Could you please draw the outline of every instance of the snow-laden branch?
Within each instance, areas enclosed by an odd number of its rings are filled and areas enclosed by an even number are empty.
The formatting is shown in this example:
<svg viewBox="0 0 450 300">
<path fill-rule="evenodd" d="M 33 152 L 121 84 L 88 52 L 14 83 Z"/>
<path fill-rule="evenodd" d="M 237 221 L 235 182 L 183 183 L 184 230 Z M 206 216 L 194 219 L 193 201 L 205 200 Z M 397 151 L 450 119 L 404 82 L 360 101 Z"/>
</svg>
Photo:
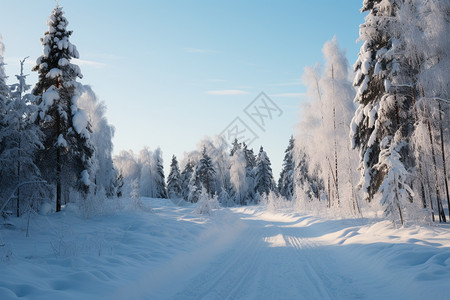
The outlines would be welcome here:
<svg viewBox="0 0 450 300">
<path fill-rule="evenodd" d="M 430 100 L 434 100 L 442 102 L 449 104 L 450 104 L 450 100 L 445 99 L 438 97 L 432 97 L 430 98 L 425 98 L 423 99 Z"/>
<path fill-rule="evenodd" d="M 19 188 L 24 185 L 28 184 L 41 183 L 47 183 L 47 181 L 43 181 L 43 180 L 41 181 L 26 181 L 21 183 L 17 185 L 9 197 L 5 202 L 0 209 L 0 213 L 2 213 L 4 209 L 11 199 L 13 199 L 17 197 L 18 196 L 14 196 L 18 188 Z"/>
</svg>

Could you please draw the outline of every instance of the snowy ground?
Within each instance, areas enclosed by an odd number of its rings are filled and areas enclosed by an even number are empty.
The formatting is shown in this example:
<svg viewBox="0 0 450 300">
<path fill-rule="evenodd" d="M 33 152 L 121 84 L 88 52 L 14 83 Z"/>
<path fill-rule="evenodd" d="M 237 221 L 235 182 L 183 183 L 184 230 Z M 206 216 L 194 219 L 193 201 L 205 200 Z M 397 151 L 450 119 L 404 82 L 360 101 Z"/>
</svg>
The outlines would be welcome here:
<svg viewBox="0 0 450 300">
<path fill-rule="evenodd" d="M 193 206 L 177 207 L 167 200 L 145 199 L 144 203 L 152 205 L 153 212 L 131 209 L 119 213 L 84 219 L 79 217 L 72 210 L 47 216 L 33 215 L 30 225 L 30 237 L 25 238 L 26 219 L 10 219 L 14 226 L 0 228 L 0 234 L 5 245 L 0 248 L 0 299 L 267 299 L 450 299 L 448 288 L 450 280 L 450 226 L 394 228 L 387 221 L 361 220 L 322 220 L 315 217 L 284 211 L 273 212 L 260 207 L 242 207 L 216 210 L 211 216 L 200 216 L 193 213 Z"/>
</svg>

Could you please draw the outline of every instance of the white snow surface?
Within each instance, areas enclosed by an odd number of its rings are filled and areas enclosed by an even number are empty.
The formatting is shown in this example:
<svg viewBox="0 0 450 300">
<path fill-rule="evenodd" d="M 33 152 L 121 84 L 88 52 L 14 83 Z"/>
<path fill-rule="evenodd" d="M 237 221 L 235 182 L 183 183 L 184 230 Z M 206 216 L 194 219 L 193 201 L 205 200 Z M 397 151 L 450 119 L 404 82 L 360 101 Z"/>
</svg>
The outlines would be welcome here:
<svg viewBox="0 0 450 300">
<path fill-rule="evenodd" d="M 45 109 L 44 110 L 49 107 L 52 106 L 55 100 L 59 100 L 59 94 L 55 87 L 52 85 L 49 89 L 48 88 L 42 96 L 42 105 L 43 105 Z"/>
<path fill-rule="evenodd" d="M 153 210 L 132 208 L 122 199 L 120 211 L 85 219 L 80 217 L 75 205 L 67 205 L 60 214 L 32 215 L 30 222 L 30 237 L 25 238 L 26 217 L 8 219 L 12 225 L 1 227 L 0 268 L 0 299 L 314 299 L 448 299 L 448 283 L 450 279 L 450 227 L 446 225 L 431 227 L 412 226 L 395 229 L 390 222 L 371 219 L 350 219 L 328 220 L 287 210 L 270 210 L 261 206 L 223 208 L 215 210 L 209 215 L 194 214 L 195 205 L 176 206 L 169 200 L 142 198 L 144 205 L 151 206 Z M 111 205 L 119 200 L 109 200 Z"/>
<path fill-rule="evenodd" d="M 85 130 L 86 130 L 88 123 L 88 118 L 84 110 L 78 109 L 74 115 L 73 116 L 73 126 L 75 130 L 78 134 L 80 134 Z"/>
<path fill-rule="evenodd" d="M 56 144 L 58 146 L 63 147 L 67 147 L 67 142 L 64 137 L 63 134 L 60 134 L 58 137 Z"/>
<path fill-rule="evenodd" d="M 61 70 L 57 68 L 53 68 L 47 73 L 46 78 L 49 78 L 54 79 L 52 78 L 62 77 L 63 74 Z"/>
</svg>

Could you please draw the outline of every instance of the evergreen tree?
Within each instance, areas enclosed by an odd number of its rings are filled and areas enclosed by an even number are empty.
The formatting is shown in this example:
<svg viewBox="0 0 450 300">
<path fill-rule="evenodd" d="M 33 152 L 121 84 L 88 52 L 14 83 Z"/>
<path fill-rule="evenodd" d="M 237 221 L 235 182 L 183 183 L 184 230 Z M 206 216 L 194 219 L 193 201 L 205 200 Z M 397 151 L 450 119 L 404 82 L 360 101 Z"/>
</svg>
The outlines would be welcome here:
<svg viewBox="0 0 450 300">
<path fill-rule="evenodd" d="M 27 181 L 35 181 L 41 178 L 39 170 L 35 164 L 34 158 L 36 153 L 42 146 L 41 142 L 42 134 L 38 126 L 31 121 L 31 117 L 36 110 L 32 95 L 24 93 L 31 88 L 26 83 L 26 75 L 22 74 L 25 59 L 21 61 L 21 70 L 20 75 L 16 75 L 18 83 L 11 86 L 11 93 L 12 100 L 8 104 L 6 113 L 4 116 L 4 127 L 0 132 L 0 140 L 4 148 L 0 153 L 0 167 L 1 181 L 7 181 L 1 186 L 9 185 L 9 191 L 13 188 L 17 188 L 16 209 L 18 218 L 21 212 L 20 208 L 22 197 L 21 192 L 31 192 L 22 190 L 30 188 L 27 186 L 19 189 L 19 185 Z M 32 189 L 37 188 L 33 185 Z"/>
<path fill-rule="evenodd" d="M 232 144 L 232 148 L 230 152 L 230 156 L 233 156 L 236 151 L 242 148 L 242 146 L 240 142 L 239 144 L 237 139 L 235 139 Z"/>
<path fill-rule="evenodd" d="M 194 164 L 191 160 L 188 160 L 188 161 L 183 170 L 181 173 L 180 177 L 181 193 L 184 200 L 188 201 L 188 199 L 190 191 L 189 186 L 192 175 L 193 174 L 195 165 Z"/>
<path fill-rule="evenodd" d="M 355 77 L 354 84 L 357 89 L 355 101 L 359 106 L 352 121 L 351 129 L 352 145 L 360 151 L 361 186 L 366 200 L 371 201 L 383 182 L 387 177 L 389 170 L 385 164 L 379 164 L 380 153 L 391 147 L 390 142 L 394 143 L 403 147 L 397 150 L 400 155 L 400 162 L 404 164 L 406 171 L 413 167 L 413 163 L 409 156 L 409 144 L 401 142 L 409 139 L 412 131 L 412 99 L 409 87 L 409 79 L 405 77 L 405 60 L 401 32 L 398 31 L 397 16 L 402 4 L 400 0 L 385 1 L 377 0 L 365 0 L 361 11 L 369 13 L 360 29 L 360 37 L 364 42 L 355 65 Z M 394 136 L 400 140 L 393 141 Z M 383 139 L 390 143 L 382 143 Z"/>
<path fill-rule="evenodd" d="M 159 198 L 167 198 L 167 194 L 166 187 L 164 171 L 163 166 L 162 153 L 159 147 L 154 153 L 154 171 L 153 173 L 155 185 L 155 193 L 154 197 Z"/>
<path fill-rule="evenodd" d="M 254 154 L 253 149 L 249 149 L 247 144 L 243 143 L 243 150 L 246 162 L 246 178 L 248 189 L 247 197 L 249 200 L 253 198 L 254 190 L 255 178 L 254 169 L 256 166 L 256 158 Z"/>
<path fill-rule="evenodd" d="M 124 182 L 124 178 L 121 172 L 117 172 L 116 170 L 116 176 L 114 180 L 112 185 L 113 187 L 114 195 L 119 198 L 121 198 L 123 193 Z"/>
<path fill-rule="evenodd" d="M 56 212 L 61 210 L 62 193 L 68 196 L 69 188 L 75 181 L 77 189 L 83 193 L 87 193 L 92 183 L 89 177 L 90 163 L 94 150 L 89 141 L 90 130 L 86 115 L 77 106 L 73 100 L 78 91 L 79 84 L 75 80 L 82 77 L 79 67 L 70 62 L 72 58 L 80 58 L 75 46 L 69 42 L 69 38 L 73 31 L 66 30 L 68 22 L 61 7 L 57 5 L 52 12 L 47 23 L 48 29 L 41 40 L 44 47 L 43 55 L 39 57 L 33 70 L 38 72 L 38 81 L 32 93 L 38 97 L 39 111 L 37 118 L 44 136 L 43 142 L 44 150 L 38 153 L 38 164 L 47 181 L 56 185 Z"/>
<path fill-rule="evenodd" d="M 4 46 L 1 35 L 0 36 L 0 130 L 4 125 L 4 117 L 6 113 L 8 104 L 10 100 L 9 97 L 9 89 L 6 83 L 6 81 L 7 77 L 5 73 L 4 66 L 5 65 L 3 55 L 5 47 Z"/>
<path fill-rule="evenodd" d="M 381 152 L 380 157 L 379 168 L 384 168 L 388 170 L 386 178 L 380 188 L 382 195 L 381 203 L 385 206 L 385 216 L 392 217 L 395 222 L 397 213 L 399 217 L 401 224 L 405 224 L 404 216 L 403 212 L 406 206 L 410 203 L 409 198 L 414 195 L 412 190 L 407 183 L 408 175 L 403 163 L 400 160 L 400 155 L 397 150 L 402 148 L 402 145 L 398 145 L 394 142 L 390 142 L 386 140 L 382 143 L 389 143 L 389 147 Z M 388 139 L 389 137 L 384 138 Z"/>
<path fill-rule="evenodd" d="M 318 175 L 318 169 L 310 166 L 311 159 L 308 156 L 305 151 L 301 149 L 297 149 L 295 159 L 296 165 L 294 169 L 294 179 L 295 183 L 294 187 L 297 200 L 303 201 L 315 199 L 320 200 L 320 191 L 324 191 L 324 186 L 323 181 Z"/>
<path fill-rule="evenodd" d="M 189 184 L 190 188 L 190 194 L 189 198 L 191 202 L 197 202 L 199 194 L 204 187 L 208 195 L 212 195 L 211 191 L 212 187 L 212 183 L 214 182 L 214 176 L 216 172 L 213 165 L 212 161 L 209 155 L 207 153 L 205 145 L 202 151 L 201 157 L 196 166 L 194 173 L 193 173 Z"/>
<path fill-rule="evenodd" d="M 294 189 L 294 168 L 295 166 L 293 154 L 294 148 L 294 140 L 293 136 L 291 136 L 288 147 L 285 151 L 285 156 L 283 162 L 283 166 L 278 183 L 278 190 L 281 196 L 285 197 L 286 200 L 291 200 L 293 195 Z"/>
<path fill-rule="evenodd" d="M 256 160 L 256 166 L 254 170 L 255 180 L 254 191 L 258 193 L 262 196 L 264 194 L 267 196 L 270 192 L 276 190 L 276 185 L 274 181 L 272 172 L 271 163 L 268 157 L 266 152 L 264 151 L 262 145 L 261 147 L 258 156 Z"/>
<path fill-rule="evenodd" d="M 181 176 L 178 164 L 178 162 L 175 155 L 173 155 L 170 167 L 170 171 L 167 180 L 167 187 L 168 197 L 172 199 L 176 199 L 181 197 L 182 194 L 180 178 Z"/>
<path fill-rule="evenodd" d="M 253 149 L 250 148 L 249 150 L 248 146 L 244 143 L 243 144 L 243 149 L 245 156 L 247 164 L 247 169 L 251 171 L 250 172 L 247 173 L 251 173 L 251 172 L 256 165 L 256 157 L 255 157 Z"/>
</svg>

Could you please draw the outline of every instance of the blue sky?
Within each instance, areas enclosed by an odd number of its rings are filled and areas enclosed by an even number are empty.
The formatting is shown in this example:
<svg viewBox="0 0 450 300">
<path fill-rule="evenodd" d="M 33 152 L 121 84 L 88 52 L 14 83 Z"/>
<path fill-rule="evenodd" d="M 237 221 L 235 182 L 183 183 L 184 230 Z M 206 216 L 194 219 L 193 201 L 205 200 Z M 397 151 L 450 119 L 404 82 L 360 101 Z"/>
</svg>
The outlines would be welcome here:
<svg viewBox="0 0 450 300">
<path fill-rule="evenodd" d="M 115 154 L 125 149 L 132 149 L 137 152 L 146 145 L 153 149 L 161 146 L 167 166 L 172 154 L 182 157 L 184 151 L 193 150 L 204 136 L 219 134 L 238 116 L 258 137 L 251 145 L 257 150 L 262 144 L 272 161 L 275 178 L 279 174 L 285 148 L 299 118 L 300 105 L 305 99 L 305 88 L 301 83 L 303 68 L 322 61 L 322 45 L 336 35 L 341 46 L 346 49 L 350 65 L 354 64 L 360 46 L 357 42 L 359 25 L 364 21 L 359 10 L 363 0 L 271 1 L 111 1 L 61 0 L 61 4 L 69 21 L 69 29 L 74 31 L 71 40 L 80 52 L 80 66 L 84 76 L 82 83 L 91 85 L 97 94 L 108 106 L 108 120 L 117 128 L 114 140 Z M 39 40 L 46 29 L 46 19 L 55 5 L 55 1 L 29 0 L 4 0 L 1 5 L 0 30 L 6 49 L 7 74 L 13 79 L 19 68 L 18 60 L 29 55 L 28 71 L 43 49 Z M 263 91 L 283 111 L 266 122 L 262 131 L 243 110 Z M 35 84 L 36 75 L 30 71 L 29 83 Z"/>
</svg>

